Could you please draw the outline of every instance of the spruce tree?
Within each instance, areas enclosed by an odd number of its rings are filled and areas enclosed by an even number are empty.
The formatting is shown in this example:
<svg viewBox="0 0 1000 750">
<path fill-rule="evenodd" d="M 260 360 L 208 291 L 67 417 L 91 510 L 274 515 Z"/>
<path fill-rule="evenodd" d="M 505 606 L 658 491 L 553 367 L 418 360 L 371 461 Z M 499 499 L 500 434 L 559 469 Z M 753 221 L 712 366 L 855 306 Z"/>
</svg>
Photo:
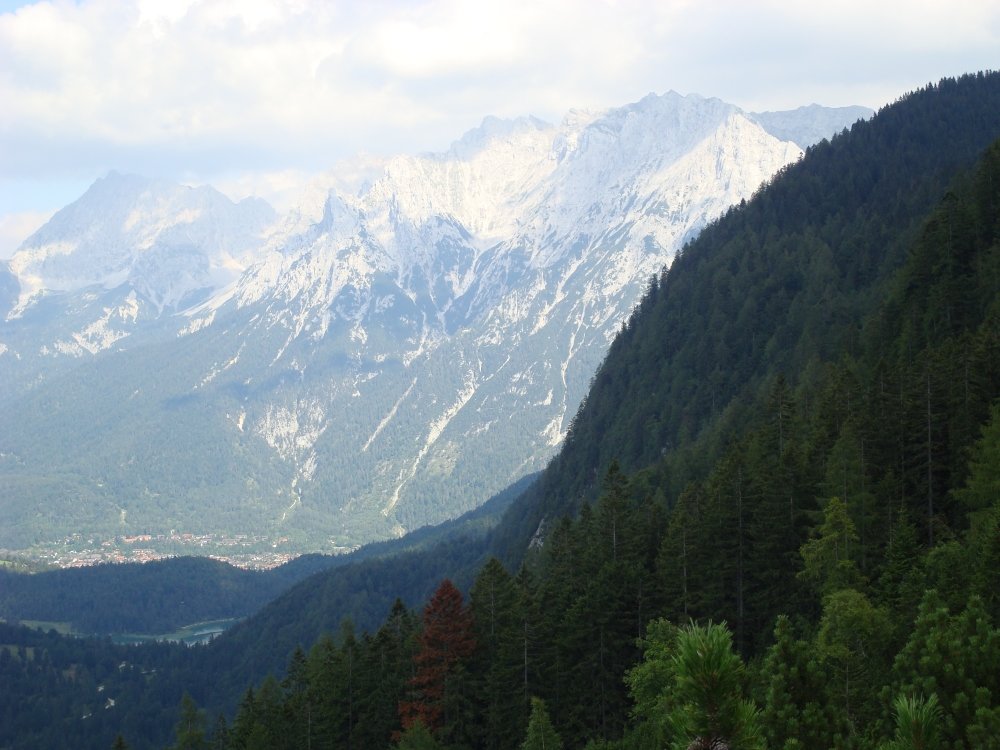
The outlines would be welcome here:
<svg viewBox="0 0 1000 750">
<path fill-rule="evenodd" d="M 513 747 L 523 734 L 523 708 L 521 704 L 523 679 L 523 617 L 520 611 L 520 598 L 514 581 L 496 558 L 491 558 L 480 571 L 470 593 L 470 609 L 473 615 L 477 647 L 472 663 L 475 674 L 476 704 L 480 707 L 479 734 L 478 746 L 489 749 Z"/>
<path fill-rule="evenodd" d="M 172 750 L 207 750 L 206 730 L 204 713 L 199 709 L 190 694 L 185 692 L 182 697 L 179 720 L 175 728 L 176 740 Z"/>
<path fill-rule="evenodd" d="M 562 750 L 563 745 L 560 738 L 552 724 L 544 703 L 540 698 L 534 697 L 530 700 L 532 708 L 525 739 L 521 746 L 522 750 Z"/>
<path fill-rule="evenodd" d="M 874 606 L 863 593 L 849 588 L 830 593 L 823 599 L 823 612 L 815 643 L 816 651 L 823 668 L 831 677 L 828 695 L 830 705 L 852 726 L 852 732 L 856 733 L 877 715 L 879 708 L 872 686 L 883 684 L 889 660 L 886 647 L 889 641 L 889 629 L 888 616 L 884 609 Z"/>
</svg>

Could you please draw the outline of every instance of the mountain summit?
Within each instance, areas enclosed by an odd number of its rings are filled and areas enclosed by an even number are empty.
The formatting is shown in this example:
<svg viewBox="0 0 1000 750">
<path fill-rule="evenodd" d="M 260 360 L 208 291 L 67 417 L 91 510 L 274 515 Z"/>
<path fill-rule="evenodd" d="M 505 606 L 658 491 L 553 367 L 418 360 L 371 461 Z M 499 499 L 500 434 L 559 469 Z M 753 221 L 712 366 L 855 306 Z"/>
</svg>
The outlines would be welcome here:
<svg viewBox="0 0 1000 750">
<path fill-rule="evenodd" d="M 0 433 L 0 513 L 5 521 L 0 543 L 15 547 L 82 527 L 104 534 L 163 529 L 227 533 L 265 530 L 302 548 L 344 547 L 454 516 L 547 462 L 562 440 L 608 344 L 653 276 L 709 221 L 749 196 L 782 167 L 802 156 L 800 145 L 774 136 L 756 117 L 717 99 L 670 93 L 599 113 L 573 111 L 557 126 L 530 117 L 508 121 L 490 117 L 442 154 L 390 157 L 349 190 L 336 178 L 310 189 L 298 207 L 264 233 L 270 210 L 257 202 L 227 203 L 210 188 L 130 187 L 135 179 L 110 175 L 31 238 L 10 263 L 22 290 L 1 331 L 0 373 L 10 385 L 0 397 L 0 421 L 19 428 Z M 130 304 L 149 308 L 148 323 L 110 341 L 98 357 L 70 347 L 105 317 L 104 329 L 130 315 Z M 810 109 L 789 120 L 805 131 Z M 848 126 L 858 113 L 852 110 L 832 130 Z M 223 272 L 245 268 L 231 285 Z M 86 209 L 106 194 L 106 209 Z M 52 515 L 40 520 L 38 505 L 44 502 Z M 829 110 L 811 112 L 829 126 Z"/>
</svg>

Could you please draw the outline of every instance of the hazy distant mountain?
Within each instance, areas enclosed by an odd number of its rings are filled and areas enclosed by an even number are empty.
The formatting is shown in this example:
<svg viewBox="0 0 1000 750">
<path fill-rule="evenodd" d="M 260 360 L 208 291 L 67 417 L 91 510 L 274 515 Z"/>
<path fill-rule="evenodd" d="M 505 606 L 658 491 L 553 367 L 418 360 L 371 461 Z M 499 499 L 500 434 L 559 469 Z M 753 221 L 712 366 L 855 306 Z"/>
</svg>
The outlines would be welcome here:
<svg viewBox="0 0 1000 750">
<path fill-rule="evenodd" d="M 872 110 L 858 106 L 829 108 L 814 104 L 792 110 L 783 111 L 754 113 L 750 116 L 768 132 L 781 140 L 791 141 L 804 149 L 813 144 L 830 137 L 852 123 L 871 116 Z"/>
<path fill-rule="evenodd" d="M 231 203 L 209 188 L 194 190 L 110 174 L 28 240 L 10 262 L 21 288 L 0 332 L 0 425 L 0 545 L 15 546 L 80 528 L 102 534 L 137 530 L 268 531 L 315 550 L 385 536 L 458 514 L 546 462 L 563 439 L 597 365 L 649 279 L 702 227 L 802 154 L 798 145 L 771 134 L 779 127 L 801 141 L 812 128 L 828 137 L 867 112 L 805 108 L 785 117 L 752 115 L 716 99 L 670 93 L 604 112 L 572 112 L 556 127 L 532 118 L 485 121 L 442 154 L 396 157 L 366 168 L 361 179 L 333 175 L 304 192 L 298 206 L 265 232 L 273 214 L 260 202 Z"/>
</svg>

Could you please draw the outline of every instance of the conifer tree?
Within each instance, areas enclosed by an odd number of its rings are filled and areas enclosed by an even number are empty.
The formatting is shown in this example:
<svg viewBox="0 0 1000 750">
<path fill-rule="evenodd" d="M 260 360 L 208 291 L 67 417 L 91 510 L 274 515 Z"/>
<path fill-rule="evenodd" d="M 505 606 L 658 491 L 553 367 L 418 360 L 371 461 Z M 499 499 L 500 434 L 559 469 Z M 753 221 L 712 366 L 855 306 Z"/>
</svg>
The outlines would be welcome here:
<svg viewBox="0 0 1000 750">
<path fill-rule="evenodd" d="M 306 710 L 305 721 L 307 727 L 306 742 L 319 745 L 336 743 L 342 740 L 340 733 L 340 720 L 335 702 L 339 680 L 340 660 L 338 649 L 330 634 L 325 634 L 311 647 L 307 660 L 306 667 L 308 678 L 308 688 L 307 695 L 293 701 L 293 706 L 301 711 Z M 298 719 L 301 723 L 303 717 L 300 712 Z"/>
<path fill-rule="evenodd" d="M 880 750 L 935 750 L 940 747 L 939 728 L 941 717 L 941 708 L 934 693 L 927 698 L 901 695 L 894 701 L 894 712 L 896 728 L 894 741 L 880 745 Z"/>
<path fill-rule="evenodd" d="M 210 744 L 211 750 L 230 750 L 231 733 L 225 717 L 222 713 L 219 713 L 212 731 Z M 307 750 L 312 749 L 307 747 Z"/>
<path fill-rule="evenodd" d="M 798 587 L 795 576 L 802 564 L 798 552 L 805 532 L 801 531 L 803 512 L 811 503 L 812 491 L 806 488 L 802 475 L 798 418 L 795 401 L 784 378 L 779 376 L 768 394 L 763 425 L 751 434 L 746 446 L 747 502 L 747 533 L 745 601 L 746 640 L 751 651 L 766 634 L 777 615 L 794 605 Z"/>
<path fill-rule="evenodd" d="M 643 659 L 626 673 L 626 680 L 633 703 L 632 715 L 637 723 L 632 732 L 632 737 L 646 746 L 664 747 L 670 735 L 668 719 L 673 707 L 673 688 L 676 677 L 673 658 L 679 629 L 666 619 L 660 618 L 649 622 L 645 636 L 639 641 Z"/>
<path fill-rule="evenodd" d="M 828 500 L 824 510 L 823 523 L 818 530 L 818 536 L 803 544 L 800 551 L 805 566 L 800 576 L 811 583 L 819 593 L 826 594 L 859 584 L 860 576 L 855 560 L 858 538 L 856 531 L 845 504 L 840 498 L 834 497 Z"/>
<path fill-rule="evenodd" d="M 534 697 L 530 700 L 532 708 L 525 739 L 521 746 L 522 750 L 562 750 L 563 745 L 560 738 L 552 724 L 544 703 L 540 698 Z"/>
<path fill-rule="evenodd" d="M 702 507 L 705 501 L 702 486 L 691 482 L 682 492 L 671 514 L 666 533 L 663 537 L 656 563 L 658 579 L 662 598 L 665 603 L 665 613 L 669 619 L 685 621 L 701 614 L 696 608 L 703 568 L 701 560 L 706 541 L 701 528 Z"/>
<path fill-rule="evenodd" d="M 913 633 L 905 646 L 895 658 L 893 687 L 897 695 L 938 695 L 941 709 L 940 730 L 945 747 L 971 747 L 967 737 L 983 732 L 983 722 L 992 723 L 994 719 L 988 710 L 995 707 L 995 696 L 1000 695 L 1000 631 L 992 625 L 980 599 L 974 595 L 959 615 L 951 615 L 934 589 L 927 592 L 921 604 Z"/>
<path fill-rule="evenodd" d="M 505 748 L 514 746 L 523 733 L 522 717 L 524 713 L 521 703 L 523 680 L 523 623 L 518 592 L 514 581 L 496 558 L 491 558 L 481 570 L 470 593 L 470 609 L 474 618 L 477 648 L 472 665 L 476 673 L 476 702 L 481 711 L 479 723 L 480 737 L 477 743 L 482 748 Z"/>
<path fill-rule="evenodd" d="M 969 463 L 969 474 L 964 487 L 955 490 L 956 497 L 971 511 L 984 511 L 1000 504 L 1000 400 L 993 407 L 989 422 L 983 426 L 979 440 L 974 445 Z"/>
<path fill-rule="evenodd" d="M 790 620 L 785 616 L 779 616 L 774 631 L 775 642 L 769 650 L 763 664 L 761 675 L 767 682 L 761 722 L 769 747 L 775 750 L 794 747 L 796 742 L 801 747 L 834 747 L 836 734 L 845 734 L 841 715 L 833 710 L 827 694 L 828 674 L 822 669 L 809 644 L 796 638 Z"/>
<path fill-rule="evenodd" d="M 823 612 L 816 638 L 816 651 L 823 667 L 832 678 L 829 691 L 829 704 L 849 722 L 854 733 L 875 717 L 879 708 L 870 686 L 883 683 L 889 657 L 885 650 L 889 635 L 888 617 L 886 611 L 873 605 L 863 593 L 847 588 L 828 594 L 823 601 Z"/>
<path fill-rule="evenodd" d="M 286 719 L 284 695 L 276 678 L 272 675 L 267 675 L 256 694 L 256 701 L 258 720 L 252 734 L 253 741 L 248 743 L 248 748 L 266 747 L 275 750 L 292 750 L 291 745 L 294 735 Z"/>
<path fill-rule="evenodd" d="M 312 747 L 314 712 L 313 693 L 310 689 L 306 654 L 301 647 L 297 646 L 290 659 L 285 678 L 282 682 L 282 687 L 285 693 L 285 706 L 289 715 L 290 731 L 297 745 L 304 748 Z"/>
<path fill-rule="evenodd" d="M 443 750 L 442 746 L 437 740 L 426 726 L 420 719 L 416 719 L 411 725 L 402 732 L 398 740 L 394 746 L 400 750 Z"/>
<path fill-rule="evenodd" d="M 230 732 L 230 742 L 234 748 L 243 748 L 247 747 L 259 720 L 259 716 L 256 697 L 254 689 L 250 687 L 245 692 L 235 715 Z"/>
<path fill-rule="evenodd" d="M 889 544 L 885 551 L 885 558 L 878 584 L 879 593 L 882 601 L 890 608 L 897 632 L 902 630 L 903 640 L 913 621 L 925 586 L 925 578 L 916 529 L 909 519 L 908 513 L 903 508 L 898 515 Z"/>
<path fill-rule="evenodd" d="M 672 747 L 676 750 L 713 750 L 722 746 L 732 750 L 762 750 L 763 744 L 758 711 L 753 702 L 743 698 L 742 684 L 744 668 L 741 658 L 733 651 L 732 638 L 727 626 L 711 624 L 704 626 L 692 624 L 681 629 L 677 636 L 675 653 L 672 658 L 675 677 L 673 695 L 676 706 L 669 716 L 673 736 Z"/>
<path fill-rule="evenodd" d="M 357 748 L 385 747 L 392 735 L 400 729 L 399 703 L 405 698 L 407 684 L 414 672 L 413 656 L 416 645 L 417 620 L 397 598 L 386 621 L 373 637 L 366 638 L 361 657 L 359 697 L 357 732 Z"/>
<path fill-rule="evenodd" d="M 518 722 L 520 726 L 526 726 L 530 715 L 530 699 L 537 683 L 540 687 L 542 681 L 540 675 L 542 668 L 540 654 L 543 645 L 539 643 L 541 617 L 538 607 L 535 577 L 526 566 L 521 568 L 515 581 L 518 595 L 518 641 L 520 676 L 519 703 L 521 710 Z"/>
<path fill-rule="evenodd" d="M 410 682 L 411 694 L 409 699 L 400 703 L 400 715 L 404 729 L 409 729 L 418 719 L 432 732 L 446 738 L 463 732 L 468 728 L 460 725 L 466 717 L 460 711 L 461 705 L 467 697 L 463 692 L 468 685 L 465 681 L 465 663 L 475 649 L 472 615 L 464 605 L 462 595 L 450 580 L 444 579 L 424 610 L 422 631 L 419 638 L 419 647 L 414 657 L 416 671 Z"/>
<path fill-rule="evenodd" d="M 186 692 L 182 695 L 181 708 L 181 714 L 175 730 L 176 740 L 172 750 L 207 750 L 207 745 L 204 714 L 197 706 L 190 694 Z"/>
</svg>

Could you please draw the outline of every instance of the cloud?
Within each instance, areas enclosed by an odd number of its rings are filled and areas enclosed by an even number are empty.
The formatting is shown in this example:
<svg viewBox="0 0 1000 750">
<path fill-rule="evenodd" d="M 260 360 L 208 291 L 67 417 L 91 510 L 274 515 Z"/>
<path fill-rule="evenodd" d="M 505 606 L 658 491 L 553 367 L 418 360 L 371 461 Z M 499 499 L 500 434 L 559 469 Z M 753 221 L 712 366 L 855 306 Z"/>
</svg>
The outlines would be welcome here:
<svg viewBox="0 0 1000 750">
<path fill-rule="evenodd" d="M 607 107 L 671 89 L 716 96 L 749 108 L 783 108 L 811 102 L 878 106 L 925 82 L 989 65 L 1000 45 L 1000 7 L 974 0 L 883 2 L 852 0 L 721 2 L 622 0 L 507 0 L 502 3 L 465 0 L 123 0 L 54 0 L 24 6 L 0 18 L 0 179 L 95 177 L 112 168 L 191 181 L 225 179 L 238 184 L 241 170 L 267 177 L 291 172 L 314 173 L 360 150 L 387 153 L 442 149 L 485 116 L 533 114 L 553 121 L 573 106 Z"/>
<path fill-rule="evenodd" d="M 51 216 L 53 212 L 23 212 L 0 215 L 0 259 L 7 259 L 11 257 L 22 242 L 44 224 Z"/>
</svg>

